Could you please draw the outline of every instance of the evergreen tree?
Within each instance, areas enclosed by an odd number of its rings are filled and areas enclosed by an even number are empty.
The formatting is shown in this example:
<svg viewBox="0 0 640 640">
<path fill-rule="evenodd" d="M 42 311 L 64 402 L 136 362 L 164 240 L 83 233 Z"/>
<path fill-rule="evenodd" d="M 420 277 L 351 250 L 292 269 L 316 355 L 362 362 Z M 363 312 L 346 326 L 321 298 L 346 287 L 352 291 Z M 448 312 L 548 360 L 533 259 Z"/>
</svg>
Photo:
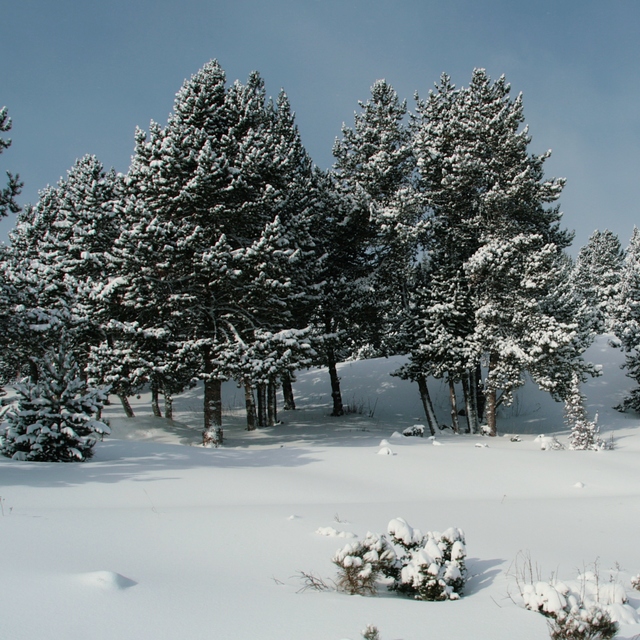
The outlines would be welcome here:
<svg viewBox="0 0 640 640">
<path fill-rule="evenodd" d="M 587 244 L 581 248 L 575 265 L 574 274 L 575 287 L 580 291 L 593 310 L 593 330 L 599 334 L 604 333 L 611 330 L 612 322 L 611 313 L 620 280 L 624 256 L 624 252 L 616 235 L 608 230 L 601 232 L 597 230 L 591 235 Z"/>
<path fill-rule="evenodd" d="M 634 228 L 630 243 L 626 251 L 618 290 L 615 297 L 613 311 L 614 318 L 612 328 L 621 348 L 626 354 L 625 368 L 629 377 L 640 384 L 640 232 L 639 228 Z M 630 409 L 636 412 L 640 412 L 640 387 L 635 387 L 617 408 L 622 411 Z"/>
<path fill-rule="evenodd" d="M 205 385 L 204 443 L 219 444 L 222 438 L 220 383 L 237 371 L 240 354 L 253 342 L 257 329 L 279 330 L 293 326 L 292 310 L 303 296 L 305 245 L 310 243 L 305 221 L 305 203 L 311 167 L 296 130 L 286 96 L 282 93 L 276 105 L 266 101 L 262 78 L 254 72 L 245 85 L 237 82 L 227 89 L 225 75 L 217 62 L 213 60 L 185 83 L 176 98 L 175 107 L 164 129 L 152 123 L 148 138 L 139 131 L 134 159 L 127 180 L 126 225 L 117 243 L 123 276 L 112 281 L 106 294 L 126 306 L 132 323 L 137 323 L 146 332 L 167 332 L 176 353 L 193 353 L 200 363 L 197 372 Z"/>
<path fill-rule="evenodd" d="M 15 199 L 20 194 L 23 183 L 21 183 L 18 176 L 7 172 L 8 182 L 7 186 L 0 190 L 0 218 L 6 216 L 9 212 L 18 213 L 20 208 Z M 12 124 L 10 117 L 9 119 L 7 108 L 3 107 L 0 111 L 0 133 L 4 133 L 10 131 Z M 11 140 L 0 137 L 0 154 L 11 145 Z"/>
<path fill-rule="evenodd" d="M 584 408 L 585 397 L 580 391 L 579 385 L 580 381 L 577 374 L 572 377 L 571 390 L 565 400 L 565 423 L 571 428 L 570 441 L 570 448 L 577 450 L 601 450 L 606 448 L 606 444 L 599 435 L 599 429 L 597 426 L 597 415 L 594 421 L 589 421 L 585 407 Z"/>
<path fill-rule="evenodd" d="M 530 366 L 543 378 L 543 364 L 557 366 L 553 344 L 572 344 L 573 327 L 556 319 L 551 303 L 553 289 L 563 271 L 560 253 L 570 243 L 571 235 L 559 228 L 560 213 L 557 207 L 545 207 L 559 197 L 564 180 L 544 180 L 543 165 L 549 154 L 531 155 L 527 150 L 530 139 L 527 128 L 520 128 L 524 120 L 521 95 L 512 100 L 509 87 L 503 76 L 493 83 L 482 69 L 474 71 L 469 88 L 456 89 L 446 74 L 426 101 L 418 101 L 417 114 L 413 123 L 414 147 L 420 179 L 420 188 L 431 211 L 426 247 L 432 267 L 430 277 L 434 282 L 449 282 L 451 287 L 461 293 L 455 315 L 450 311 L 450 324 L 462 328 L 467 357 L 461 364 L 470 374 L 468 388 L 473 388 L 473 377 L 482 359 L 488 370 L 485 385 L 488 432 L 496 435 L 497 390 L 503 390 L 507 400 L 511 391 L 522 383 L 522 372 Z M 585 367 L 577 355 L 573 362 L 579 370 Z"/>
<path fill-rule="evenodd" d="M 102 407 L 106 396 L 101 390 L 87 387 L 68 341 L 64 337 L 55 351 L 47 353 L 41 362 L 39 381 L 35 383 L 27 380 L 17 386 L 18 401 L 5 415 L 0 440 L 0 453 L 15 460 L 64 462 L 83 461 L 92 457 L 97 438 L 109 433 L 109 427 L 93 417 Z"/>
</svg>

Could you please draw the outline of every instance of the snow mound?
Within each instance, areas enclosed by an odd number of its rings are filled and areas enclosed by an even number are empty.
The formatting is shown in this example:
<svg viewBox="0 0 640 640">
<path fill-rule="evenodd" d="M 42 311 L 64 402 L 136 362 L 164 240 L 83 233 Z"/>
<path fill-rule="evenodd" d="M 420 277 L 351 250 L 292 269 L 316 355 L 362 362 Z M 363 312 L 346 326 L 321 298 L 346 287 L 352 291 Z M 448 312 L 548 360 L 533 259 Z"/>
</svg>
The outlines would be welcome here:
<svg viewBox="0 0 640 640">
<path fill-rule="evenodd" d="M 379 446 L 381 447 L 385 446 L 389 446 L 389 441 L 385 439 L 384 439 L 380 441 Z"/>
<path fill-rule="evenodd" d="M 393 438 L 403 438 L 402 434 L 397 431 L 394 431 L 391 435 L 390 437 Z"/>
<path fill-rule="evenodd" d="M 377 452 L 379 456 L 380 455 L 388 455 L 390 456 L 395 455 L 392 450 L 388 447 L 383 447 Z"/>
<path fill-rule="evenodd" d="M 474 447 L 475 446 L 477 448 L 487 448 L 490 446 L 486 443 L 475 443 Z"/>
<path fill-rule="evenodd" d="M 577 482 L 573 485 L 575 488 L 579 488 L 581 489 L 585 487 L 585 484 L 581 482 Z"/>
<path fill-rule="evenodd" d="M 355 538 L 357 537 L 353 532 L 338 531 L 332 527 L 320 527 L 315 531 L 319 535 L 330 537 L 345 538 Z"/>
<path fill-rule="evenodd" d="M 82 583 L 88 585 L 100 588 L 106 590 L 125 590 L 138 584 L 138 583 L 118 573 L 111 571 L 102 570 L 102 571 L 89 572 L 81 574 L 79 577 Z"/>
</svg>

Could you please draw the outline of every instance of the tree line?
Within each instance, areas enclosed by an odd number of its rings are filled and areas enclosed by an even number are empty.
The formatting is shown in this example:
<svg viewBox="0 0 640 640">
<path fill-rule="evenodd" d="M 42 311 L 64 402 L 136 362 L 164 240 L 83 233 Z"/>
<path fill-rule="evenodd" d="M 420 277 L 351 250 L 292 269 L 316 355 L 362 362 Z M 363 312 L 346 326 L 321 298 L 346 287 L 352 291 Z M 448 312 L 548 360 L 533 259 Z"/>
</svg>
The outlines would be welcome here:
<svg viewBox="0 0 640 640">
<path fill-rule="evenodd" d="M 151 122 L 148 131 L 136 130 L 132 163 L 126 175 L 106 170 L 95 156 L 81 157 L 58 184 L 41 190 L 38 203 L 19 212 L 9 245 L 2 247 L 1 318 L 3 343 L 0 364 L 4 384 L 21 377 L 37 385 L 49 374 L 51 358 L 64 347 L 73 357 L 73 369 L 89 387 L 106 387 L 120 398 L 128 416 L 133 414 L 127 398 L 149 384 L 154 414 L 172 417 L 172 399 L 200 379 L 204 385 L 203 443 L 218 445 L 223 440 L 221 382 L 232 378 L 245 389 L 248 430 L 277 422 L 276 389 L 282 387 L 287 408 L 295 407 L 292 386 L 297 370 L 316 364 L 328 367 L 334 417 L 344 412 L 336 364 L 346 358 L 407 353 L 407 363 L 394 374 L 416 382 L 432 433 L 438 426 L 427 386 L 430 376 L 448 381 L 453 429 L 497 434 L 496 410 L 524 383 L 525 373 L 560 401 L 575 400 L 580 383 L 598 370 L 582 356 L 598 331 L 615 328 L 631 358 L 640 339 L 629 290 L 640 291 L 629 275 L 635 250 L 605 249 L 590 263 L 586 248 L 575 263 L 566 253 L 573 235 L 560 226 L 559 199 L 565 180 L 545 177 L 543 167 L 550 153 L 531 154 L 521 94 L 514 98 L 504 77 L 494 80 L 476 68 L 467 87 L 456 87 L 445 74 L 411 114 L 388 83 L 380 79 L 333 147 L 335 165 L 327 171 L 316 167 L 303 146 L 287 95 L 269 99 L 259 73 L 229 85 L 218 61 L 211 61 L 183 84 L 166 125 Z M 0 196 L 0 214 L 18 210 L 19 178 L 12 176 Z M 604 286 L 596 266 L 611 258 L 617 263 L 615 281 Z M 457 394 L 461 388 L 467 422 L 459 424 Z M 1 132 L 11 128 L 5 109 L 0 114 Z M 636 360 L 629 360 L 630 375 L 640 371 Z"/>
</svg>

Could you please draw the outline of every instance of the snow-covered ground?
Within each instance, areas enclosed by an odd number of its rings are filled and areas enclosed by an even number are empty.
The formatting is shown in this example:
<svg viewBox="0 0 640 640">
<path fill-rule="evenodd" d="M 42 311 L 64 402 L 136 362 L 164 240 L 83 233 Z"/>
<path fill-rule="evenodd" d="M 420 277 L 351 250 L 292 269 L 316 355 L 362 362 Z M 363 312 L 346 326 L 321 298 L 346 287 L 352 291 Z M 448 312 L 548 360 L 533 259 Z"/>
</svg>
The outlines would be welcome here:
<svg viewBox="0 0 640 640">
<path fill-rule="evenodd" d="M 591 418 L 596 411 L 605 437 L 615 439 L 614 451 L 541 450 L 539 435 L 552 433 L 567 443 L 561 407 L 528 385 L 500 421 L 501 437 L 455 436 L 446 430 L 434 440 L 393 435 L 423 419 L 416 387 L 387 374 L 398 366 L 399 358 L 345 363 L 341 367 L 344 400 L 358 411 L 338 419 L 329 417 L 329 383 L 326 371 L 301 372 L 294 386 L 299 410 L 281 413 L 282 425 L 249 433 L 243 429 L 242 394 L 232 383 L 224 386 L 226 446 L 218 450 L 199 448 L 201 399 L 197 388 L 176 400 L 176 422 L 153 418 L 145 395 L 133 404 L 139 418 L 126 420 L 116 403 L 106 409 L 114 435 L 97 446 L 94 460 L 81 464 L 21 463 L 0 459 L 0 537 L 3 553 L 0 569 L 0 638 L 4 640 L 211 640 L 357 640 L 368 623 L 378 626 L 382 640 L 490 640 L 535 640 L 548 637 L 545 618 L 520 607 L 515 573 L 524 566 L 520 552 L 528 553 L 545 581 L 553 574 L 568 581 L 597 561 L 601 581 L 621 584 L 629 599 L 619 637 L 629 639 L 640 632 L 640 622 L 631 624 L 640 604 L 640 592 L 632 590 L 629 579 L 640 572 L 640 419 L 611 410 L 631 384 L 618 367 L 622 357 L 601 338 L 589 352 L 590 359 L 604 365 L 604 375 L 585 386 Z M 349 596 L 335 591 L 305 590 L 301 572 L 312 572 L 330 585 L 336 571 L 330 559 L 338 548 L 369 531 L 385 533 L 388 521 L 398 516 L 424 531 L 460 527 L 466 535 L 470 578 L 463 599 L 438 603 L 414 601 L 380 589 L 378 597 Z M 434 399 L 446 423 L 446 391 L 437 380 L 430 382 Z M 377 455 L 385 445 L 394 455 Z M 520 442 L 502 434 L 520 434 Z"/>
</svg>

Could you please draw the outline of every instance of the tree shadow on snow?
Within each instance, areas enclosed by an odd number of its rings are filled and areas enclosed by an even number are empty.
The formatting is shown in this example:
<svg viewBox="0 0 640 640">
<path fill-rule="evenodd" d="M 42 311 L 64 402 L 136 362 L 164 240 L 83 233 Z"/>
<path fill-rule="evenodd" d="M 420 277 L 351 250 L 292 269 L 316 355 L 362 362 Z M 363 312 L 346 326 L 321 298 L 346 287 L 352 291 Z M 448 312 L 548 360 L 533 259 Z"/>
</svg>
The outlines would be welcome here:
<svg viewBox="0 0 640 640">
<path fill-rule="evenodd" d="M 199 447 L 185 447 L 148 442 L 113 440 L 98 443 L 94 458 L 86 462 L 76 463 L 22 462 L 0 459 L 0 486 L 64 487 L 92 483 L 115 483 L 127 480 L 146 482 L 176 479 L 170 472 L 188 469 L 209 468 L 213 469 L 230 468 L 295 467 L 309 464 L 315 460 L 308 449 L 297 447 L 284 447 L 272 449 L 239 450 L 235 449 L 207 449 Z"/>
<path fill-rule="evenodd" d="M 500 559 L 481 560 L 477 558 L 467 558 L 466 563 L 468 573 L 468 577 L 464 592 L 465 596 L 472 595 L 491 585 L 496 577 L 501 573 L 500 569 L 494 568 L 502 565 L 507 561 Z"/>
</svg>

